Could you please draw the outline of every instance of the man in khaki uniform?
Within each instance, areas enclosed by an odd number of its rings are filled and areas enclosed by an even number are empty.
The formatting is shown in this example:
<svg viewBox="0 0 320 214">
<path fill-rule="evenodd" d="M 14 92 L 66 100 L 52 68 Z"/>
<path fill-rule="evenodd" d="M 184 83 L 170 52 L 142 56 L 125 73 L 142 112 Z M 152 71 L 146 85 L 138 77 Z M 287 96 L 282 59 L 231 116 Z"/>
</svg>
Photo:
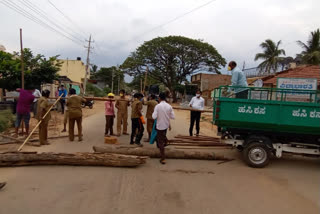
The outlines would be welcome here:
<svg viewBox="0 0 320 214">
<path fill-rule="evenodd" d="M 81 104 L 86 101 L 85 99 L 77 95 L 75 89 L 71 88 L 69 92 L 70 96 L 67 101 L 67 105 L 69 113 L 69 139 L 70 141 L 74 141 L 74 128 L 75 122 L 77 122 L 78 132 L 78 137 L 79 141 L 82 141 L 82 109 Z"/>
<path fill-rule="evenodd" d="M 130 104 L 129 100 L 125 98 L 125 92 L 122 88 L 122 90 L 120 90 L 120 99 L 116 101 L 115 107 L 118 109 L 117 114 L 117 135 L 119 136 L 121 135 L 121 122 L 123 126 L 123 132 L 122 132 L 124 135 L 128 135 L 127 130 L 127 125 L 128 111 L 128 107 Z"/>
<path fill-rule="evenodd" d="M 39 98 L 37 106 L 37 119 L 40 121 L 43 117 L 48 111 L 50 109 L 50 105 L 48 101 L 48 98 L 50 94 L 50 91 L 48 90 L 44 90 L 42 93 L 42 97 Z M 39 135 L 40 145 L 49 145 L 48 141 L 47 143 L 48 125 L 49 121 L 51 118 L 51 114 L 50 111 L 42 121 L 39 126 Z"/>
<path fill-rule="evenodd" d="M 151 133 L 153 128 L 154 118 L 153 120 L 152 116 L 155 106 L 159 103 L 154 99 L 156 98 L 154 94 L 151 94 L 149 98 L 150 100 L 146 102 L 143 102 L 144 105 L 147 105 L 147 110 L 146 115 L 147 121 L 147 125 L 148 139 L 144 141 L 146 142 L 148 142 L 150 141 Z"/>
</svg>

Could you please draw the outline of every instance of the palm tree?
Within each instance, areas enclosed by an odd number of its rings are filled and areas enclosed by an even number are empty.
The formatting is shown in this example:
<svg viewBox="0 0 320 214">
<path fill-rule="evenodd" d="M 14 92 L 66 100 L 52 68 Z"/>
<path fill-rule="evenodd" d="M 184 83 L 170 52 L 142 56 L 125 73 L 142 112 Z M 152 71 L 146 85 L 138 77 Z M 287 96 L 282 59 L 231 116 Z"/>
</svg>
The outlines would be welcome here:
<svg viewBox="0 0 320 214">
<path fill-rule="evenodd" d="M 297 41 L 297 42 L 304 50 L 297 56 L 301 56 L 302 60 L 303 63 L 308 64 L 319 65 L 320 63 L 320 32 L 318 28 L 316 31 L 312 32 L 311 33 L 310 37 L 306 44 L 301 41 Z"/>
<path fill-rule="evenodd" d="M 273 72 L 276 72 L 278 68 L 280 62 L 282 58 L 280 55 L 285 55 L 285 51 L 283 49 L 279 49 L 280 43 L 281 45 L 281 40 L 277 42 L 277 44 L 270 39 L 268 39 L 264 41 L 266 42 L 261 43 L 260 46 L 263 50 L 263 53 L 257 53 L 255 57 L 255 61 L 262 59 L 263 60 L 265 60 L 257 66 L 261 69 L 260 70 L 262 73 L 263 71 L 269 74 L 270 74 L 271 70 L 273 70 Z"/>
</svg>

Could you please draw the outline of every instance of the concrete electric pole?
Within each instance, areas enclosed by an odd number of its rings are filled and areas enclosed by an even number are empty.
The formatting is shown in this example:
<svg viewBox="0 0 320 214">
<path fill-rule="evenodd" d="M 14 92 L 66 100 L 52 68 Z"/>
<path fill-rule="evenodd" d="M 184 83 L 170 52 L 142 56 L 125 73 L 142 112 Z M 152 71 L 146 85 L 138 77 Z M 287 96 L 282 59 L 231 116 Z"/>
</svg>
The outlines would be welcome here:
<svg viewBox="0 0 320 214">
<path fill-rule="evenodd" d="M 90 60 L 89 56 L 90 58 L 91 42 L 92 42 L 91 39 L 91 35 L 90 35 L 88 43 L 88 47 L 86 47 L 87 49 L 87 58 L 86 65 L 85 78 L 83 86 L 84 92 L 84 96 L 86 93 L 86 89 L 88 74 L 90 71 Z"/>
</svg>

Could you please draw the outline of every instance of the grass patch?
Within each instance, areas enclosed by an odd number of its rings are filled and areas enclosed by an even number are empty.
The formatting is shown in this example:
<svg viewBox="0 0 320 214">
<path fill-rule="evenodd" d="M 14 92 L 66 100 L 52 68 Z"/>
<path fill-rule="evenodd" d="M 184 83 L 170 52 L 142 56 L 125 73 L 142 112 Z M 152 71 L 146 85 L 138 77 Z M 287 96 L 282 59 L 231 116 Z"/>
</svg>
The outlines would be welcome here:
<svg viewBox="0 0 320 214">
<path fill-rule="evenodd" d="M 14 121 L 14 116 L 11 111 L 12 110 L 1 110 L 0 113 L 0 132 L 2 132 L 6 130 L 6 129 L 11 127 L 13 125 Z"/>
</svg>

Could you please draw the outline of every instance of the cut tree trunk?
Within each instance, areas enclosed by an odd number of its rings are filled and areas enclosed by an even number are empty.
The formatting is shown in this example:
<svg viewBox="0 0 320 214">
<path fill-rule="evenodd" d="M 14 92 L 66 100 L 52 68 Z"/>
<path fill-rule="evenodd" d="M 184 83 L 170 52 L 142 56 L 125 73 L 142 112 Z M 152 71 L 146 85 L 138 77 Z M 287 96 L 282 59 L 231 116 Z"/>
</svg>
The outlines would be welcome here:
<svg viewBox="0 0 320 214">
<path fill-rule="evenodd" d="M 77 153 L 73 154 L 65 153 L 46 153 L 26 152 L 17 152 L 13 153 L 6 153 L 0 154 L 0 166 L 17 166 L 40 165 L 62 165 L 85 166 L 102 166 L 125 167 L 135 167 L 146 162 L 147 157 L 112 154 L 86 153 Z"/>
<path fill-rule="evenodd" d="M 129 147 L 107 146 L 108 145 L 101 147 L 94 146 L 93 149 L 96 152 L 106 153 L 121 154 L 131 155 L 144 156 L 148 156 L 152 158 L 160 158 L 160 153 L 158 149 L 157 148 L 153 148 Z M 173 149 L 165 149 L 165 154 L 166 158 L 171 159 L 188 159 L 209 160 L 229 160 L 229 158 L 227 158 L 222 155 L 215 154 L 214 152 L 210 152 L 188 151 L 184 151 Z"/>
</svg>

